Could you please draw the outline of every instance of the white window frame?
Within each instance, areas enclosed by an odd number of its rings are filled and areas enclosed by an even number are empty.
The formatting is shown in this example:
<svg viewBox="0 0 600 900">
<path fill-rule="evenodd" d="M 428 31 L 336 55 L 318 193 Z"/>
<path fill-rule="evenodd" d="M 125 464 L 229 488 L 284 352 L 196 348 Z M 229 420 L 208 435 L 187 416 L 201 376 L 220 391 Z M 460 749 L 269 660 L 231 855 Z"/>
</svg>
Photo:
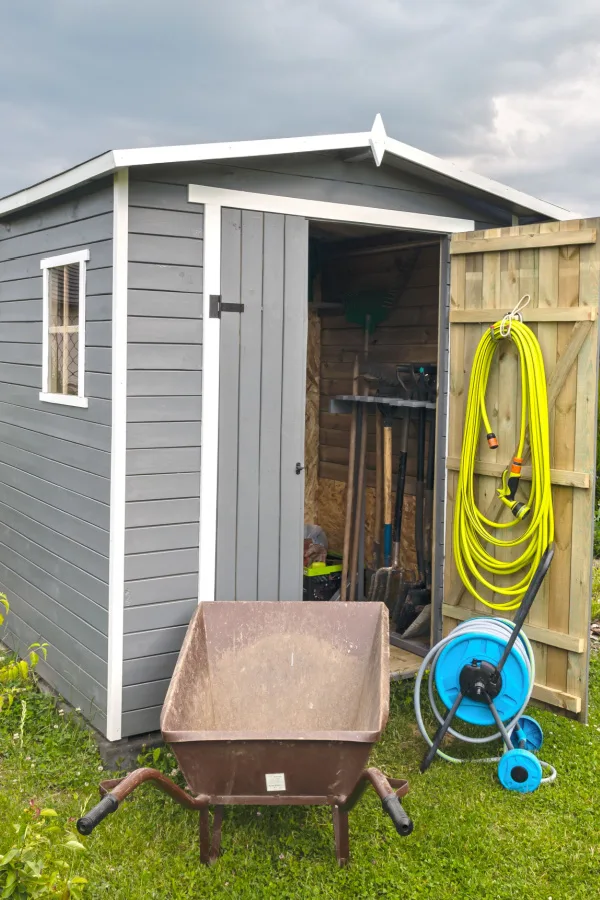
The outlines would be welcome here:
<svg viewBox="0 0 600 900">
<path fill-rule="evenodd" d="M 43 322 L 42 359 L 42 389 L 39 394 L 40 401 L 56 404 L 84 408 L 88 408 L 88 400 L 85 396 L 85 332 L 86 310 L 85 306 L 86 296 L 86 264 L 90 258 L 90 251 L 86 249 L 43 259 L 39 262 L 43 277 Z M 71 395 L 54 393 L 49 391 L 49 306 L 50 301 L 49 292 L 49 269 L 64 266 L 75 263 L 79 263 L 78 362 L 78 395 Z"/>
</svg>

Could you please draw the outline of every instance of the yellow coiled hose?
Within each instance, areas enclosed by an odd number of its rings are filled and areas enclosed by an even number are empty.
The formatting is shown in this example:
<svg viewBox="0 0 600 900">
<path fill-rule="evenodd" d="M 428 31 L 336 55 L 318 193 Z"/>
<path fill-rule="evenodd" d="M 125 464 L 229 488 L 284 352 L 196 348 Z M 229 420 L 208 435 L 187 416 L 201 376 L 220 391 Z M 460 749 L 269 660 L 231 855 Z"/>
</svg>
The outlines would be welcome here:
<svg viewBox="0 0 600 900">
<path fill-rule="evenodd" d="M 553 540 L 554 524 L 551 491 L 549 439 L 549 418 L 544 364 L 539 343 L 532 330 L 516 318 L 507 322 L 497 322 L 486 330 L 477 347 L 470 380 L 453 524 L 454 559 L 461 579 L 467 590 L 479 601 L 492 609 L 506 611 L 517 609 L 543 553 Z M 481 426 L 485 426 L 489 447 L 494 448 L 499 445 L 491 427 L 485 404 L 486 390 L 493 358 L 502 340 L 511 340 L 517 349 L 520 363 L 521 399 L 520 432 L 518 445 L 512 462 L 504 473 L 498 495 L 512 513 L 510 521 L 496 522 L 488 519 L 477 506 L 474 494 L 474 473 Z M 526 435 L 529 441 L 532 471 L 531 491 L 526 502 L 516 499 L 523 459 Z M 495 548 L 510 548 L 518 546 L 524 549 L 512 562 L 492 555 Z M 502 602 L 492 602 L 477 592 L 476 583 L 505 598 Z M 525 570 L 520 580 L 504 585 L 498 583 L 498 577 L 515 575 Z"/>
</svg>

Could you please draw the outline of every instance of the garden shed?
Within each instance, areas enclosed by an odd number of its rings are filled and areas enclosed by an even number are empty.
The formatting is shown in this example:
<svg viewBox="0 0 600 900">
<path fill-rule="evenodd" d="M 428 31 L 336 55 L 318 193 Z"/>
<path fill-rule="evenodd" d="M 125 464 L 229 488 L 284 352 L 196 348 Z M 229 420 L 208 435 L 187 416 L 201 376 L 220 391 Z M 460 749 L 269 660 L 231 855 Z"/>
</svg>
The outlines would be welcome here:
<svg viewBox="0 0 600 900">
<path fill-rule="evenodd" d="M 42 639 L 50 646 L 40 674 L 111 740 L 154 730 L 189 618 L 199 600 L 301 600 L 304 523 L 321 525 L 333 549 L 342 550 L 350 415 L 334 411 L 333 398 L 353 393 L 353 362 L 364 349 L 364 329 L 345 314 L 340 298 L 358 288 L 387 292 L 393 299 L 387 318 L 368 335 L 368 357 L 383 364 L 424 364 L 436 367 L 432 638 L 475 611 L 456 580 L 449 534 L 470 364 L 481 329 L 511 310 L 524 292 L 532 297 L 525 319 L 537 332 L 544 352 L 551 404 L 552 474 L 557 526 L 557 558 L 529 626 L 538 665 L 534 698 L 585 717 L 594 493 L 599 253 L 596 221 L 580 221 L 570 212 L 469 172 L 388 137 L 379 116 L 370 132 L 301 138 L 112 151 L 0 201 L 0 586 L 12 605 L 5 640 L 14 649 Z M 515 419 L 503 399 L 516 389 L 516 362 L 509 352 L 499 361 L 491 407 L 502 448 L 491 463 L 482 450 L 477 464 L 479 500 L 494 507 L 495 485 L 514 449 Z M 365 557 L 371 555 L 375 503 L 374 424 L 367 426 L 364 534 Z M 411 450 L 417 439 L 411 422 L 402 561 L 408 569 L 414 561 L 415 471 Z M 392 635 L 406 670 L 417 667 L 424 644 L 412 646 Z"/>
</svg>

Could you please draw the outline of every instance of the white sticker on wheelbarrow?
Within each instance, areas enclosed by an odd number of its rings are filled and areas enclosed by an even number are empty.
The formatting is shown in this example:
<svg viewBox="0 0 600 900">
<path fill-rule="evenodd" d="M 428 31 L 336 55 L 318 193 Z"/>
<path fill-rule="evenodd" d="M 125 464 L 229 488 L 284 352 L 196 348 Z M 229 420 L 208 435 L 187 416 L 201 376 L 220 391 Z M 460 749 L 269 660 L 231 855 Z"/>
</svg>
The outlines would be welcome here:
<svg viewBox="0 0 600 900">
<path fill-rule="evenodd" d="M 266 791 L 285 791 L 286 789 L 285 777 L 284 773 L 265 774 L 266 786 Z"/>
</svg>

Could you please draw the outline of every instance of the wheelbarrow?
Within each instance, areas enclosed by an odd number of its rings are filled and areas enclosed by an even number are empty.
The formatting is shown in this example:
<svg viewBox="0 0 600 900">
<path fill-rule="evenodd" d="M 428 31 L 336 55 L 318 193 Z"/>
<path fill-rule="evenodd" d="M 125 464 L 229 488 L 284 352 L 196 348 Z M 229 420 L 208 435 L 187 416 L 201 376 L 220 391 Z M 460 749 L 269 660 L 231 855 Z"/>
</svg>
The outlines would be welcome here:
<svg viewBox="0 0 600 900">
<path fill-rule="evenodd" d="M 414 827 L 399 801 L 408 791 L 408 782 L 385 777 L 377 768 L 366 767 L 371 748 L 380 738 L 389 714 L 389 631 L 387 610 L 382 604 L 251 602 L 201 602 L 190 622 L 162 711 L 161 728 L 163 738 L 171 747 L 188 787 L 185 791 L 156 769 L 141 768 L 120 779 L 100 783 L 101 801 L 77 822 L 77 830 L 86 836 L 140 785 L 148 781 L 187 808 L 200 812 L 199 842 L 201 862 L 211 864 L 219 857 L 223 811 L 227 805 L 329 805 L 332 809 L 337 862 L 343 866 L 349 859 L 348 814 L 371 783 L 400 835 L 409 835 Z M 209 809 L 214 808 L 212 835 Z"/>
</svg>

